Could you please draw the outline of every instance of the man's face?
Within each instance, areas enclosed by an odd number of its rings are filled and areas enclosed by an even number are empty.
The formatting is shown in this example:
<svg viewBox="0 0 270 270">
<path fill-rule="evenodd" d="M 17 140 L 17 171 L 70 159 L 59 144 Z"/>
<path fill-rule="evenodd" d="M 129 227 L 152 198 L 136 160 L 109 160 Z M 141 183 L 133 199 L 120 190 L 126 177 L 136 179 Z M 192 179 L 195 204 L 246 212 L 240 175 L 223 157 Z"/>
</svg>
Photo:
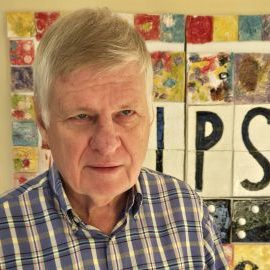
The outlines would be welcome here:
<svg viewBox="0 0 270 270">
<path fill-rule="evenodd" d="M 74 194 L 86 195 L 96 204 L 108 203 L 117 196 L 125 192 L 136 183 L 140 169 L 144 159 L 148 142 L 150 122 L 146 93 L 145 75 L 139 72 L 138 66 L 134 64 L 128 64 L 113 71 L 98 72 L 92 67 L 84 67 L 74 71 L 67 75 L 57 78 L 49 101 L 50 107 L 50 123 L 48 128 L 41 128 L 43 138 L 49 145 L 56 165 L 64 179 L 65 188 Z"/>
</svg>

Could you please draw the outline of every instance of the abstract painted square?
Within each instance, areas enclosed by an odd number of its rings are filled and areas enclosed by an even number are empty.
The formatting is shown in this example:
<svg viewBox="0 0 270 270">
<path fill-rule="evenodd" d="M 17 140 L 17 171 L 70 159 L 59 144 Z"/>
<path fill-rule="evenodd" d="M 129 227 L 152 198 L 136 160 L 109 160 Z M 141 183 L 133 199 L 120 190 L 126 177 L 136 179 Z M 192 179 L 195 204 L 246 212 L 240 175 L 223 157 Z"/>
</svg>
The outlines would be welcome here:
<svg viewBox="0 0 270 270">
<path fill-rule="evenodd" d="M 248 53 L 241 54 L 234 54 L 234 87 L 235 103 L 240 104 L 265 103 L 270 103 L 270 54 Z"/>
<path fill-rule="evenodd" d="M 196 44 L 203 43 L 211 42 L 213 38 L 213 17 L 211 16 L 187 16 L 186 21 L 186 38 L 188 43 L 192 43 Z"/>
<path fill-rule="evenodd" d="M 14 121 L 12 124 L 12 135 L 13 145 L 18 146 L 38 146 L 38 131 L 35 122 L 30 121 L 26 122 L 27 121 Z"/>
<path fill-rule="evenodd" d="M 32 40 L 10 40 L 10 61 L 12 65 L 30 65 L 33 63 L 34 57 L 34 44 Z"/>
<path fill-rule="evenodd" d="M 223 249 L 225 257 L 229 267 L 229 270 L 234 270 L 233 265 L 233 252 L 234 254 L 233 250 L 234 252 L 233 245 L 231 244 L 223 244 Z"/>
<path fill-rule="evenodd" d="M 230 233 L 231 221 L 230 204 L 230 200 L 218 200 L 204 199 L 204 201 L 208 207 L 209 213 L 213 216 L 215 223 L 217 226 L 222 243 L 230 243 Z"/>
<path fill-rule="evenodd" d="M 12 66 L 11 69 L 11 88 L 13 91 L 20 90 L 33 90 L 33 74 L 32 67 L 18 67 Z"/>
<path fill-rule="evenodd" d="M 238 17 L 236 16 L 214 16 L 214 20 L 213 41 L 237 41 L 238 39 Z"/>
<path fill-rule="evenodd" d="M 32 37 L 36 34 L 35 33 L 34 14 L 31 12 L 9 12 L 8 11 L 7 16 L 8 37 Z"/>
<path fill-rule="evenodd" d="M 232 242 L 269 242 L 270 238 L 270 200 L 265 199 L 255 200 L 237 200 L 233 201 L 232 229 Z"/>
<path fill-rule="evenodd" d="M 50 25 L 57 20 L 60 15 L 60 13 L 58 12 L 36 12 L 34 16 L 35 17 L 36 35 L 36 39 L 39 41 L 42 37 Z"/>
<path fill-rule="evenodd" d="M 266 15 L 262 16 L 262 40 L 266 40 L 270 41 L 270 15 Z"/>
<path fill-rule="evenodd" d="M 165 42 L 184 42 L 185 36 L 184 17 L 183 15 L 175 14 L 162 14 L 160 18 L 160 29 L 161 33 L 160 35 L 160 39 Z"/>
<path fill-rule="evenodd" d="M 134 21 L 135 29 L 140 33 L 145 40 L 159 40 L 160 38 L 160 16 L 158 15 L 138 14 L 136 16 L 135 14 Z"/>
<path fill-rule="evenodd" d="M 16 147 L 13 147 L 13 158 L 14 168 L 15 172 L 37 172 L 38 170 L 38 148 L 34 147 L 33 147 L 14 146 Z"/>
<path fill-rule="evenodd" d="M 187 58 L 187 64 L 188 68 L 187 77 L 187 86 L 188 104 L 199 104 L 210 103 L 214 104 L 223 103 L 229 103 L 233 101 L 232 78 L 232 55 L 227 53 L 208 54 L 190 53 Z"/>
<path fill-rule="evenodd" d="M 169 101 L 182 102 L 184 101 L 185 83 L 185 56 L 183 52 L 163 52 L 160 51 L 151 53 L 154 75 L 154 80 L 153 93 L 155 101 Z"/>
<path fill-rule="evenodd" d="M 239 40 L 242 41 L 258 40 L 262 40 L 262 17 L 260 16 L 245 16 L 241 15 L 240 17 L 239 15 Z"/>
<path fill-rule="evenodd" d="M 17 121 L 20 120 L 33 120 L 35 119 L 35 115 L 34 106 L 33 96 L 29 95 L 25 95 L 13 94 L 11 97 L 11 111 L 12 119 Z"/>
<path fill-rule="evenodd" d="M 269 270 L 270 268 L 270 245 L 265 243 L 266 244 L 234 244 L 234 268 L 232 269 L 239 270 Z"/>
<path fill-rule="evenodd" d="M 35 177 L 36 174 L 32 173 L 15 173 L 14 176 L 14 186 L 16 187 L 23 184 L 29 180 Z"/>
<path fill-rule="evenodd" d="M 53 161 L 51 153 L 52 152 L 48 149 L 39 149 L 39 171 L 40 173 L 45 171 L 48 170 L 50 166 L 51 166 Z"/>
</svg>

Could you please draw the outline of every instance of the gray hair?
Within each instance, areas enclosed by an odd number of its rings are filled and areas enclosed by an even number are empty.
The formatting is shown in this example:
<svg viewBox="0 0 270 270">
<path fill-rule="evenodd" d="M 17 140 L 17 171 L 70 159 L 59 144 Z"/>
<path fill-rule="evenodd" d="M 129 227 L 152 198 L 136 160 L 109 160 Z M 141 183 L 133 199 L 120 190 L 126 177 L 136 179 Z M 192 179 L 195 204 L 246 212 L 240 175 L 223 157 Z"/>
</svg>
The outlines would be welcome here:
<svg viewBox="0 0 270 270">
<path fill-rule="evenodd" d="M 151 95 L 152 97 L 153 75 L 151 58 L 146 48 L 145 42 L 130 24 L 124 19 L 114 14 L 107 8 L 99 9 L 82 9 L 69 14 L 57 20 L 48 30 L 43 37 L 38 47 L 33 68 L 34 74 L 34 89 L 35 101 L 45 126 L 49 126 L 49 97 L 55 81 L 60 76 L 69 73 L 83 66 L 94 65 L 100 70 L 110 70 L 126 63 L 134 61 L 139 64 L 141 71 L 145 73 L 147 90 L 147 100 L 149 105 L 150 115 L 152 110 Z"/>
</svg>

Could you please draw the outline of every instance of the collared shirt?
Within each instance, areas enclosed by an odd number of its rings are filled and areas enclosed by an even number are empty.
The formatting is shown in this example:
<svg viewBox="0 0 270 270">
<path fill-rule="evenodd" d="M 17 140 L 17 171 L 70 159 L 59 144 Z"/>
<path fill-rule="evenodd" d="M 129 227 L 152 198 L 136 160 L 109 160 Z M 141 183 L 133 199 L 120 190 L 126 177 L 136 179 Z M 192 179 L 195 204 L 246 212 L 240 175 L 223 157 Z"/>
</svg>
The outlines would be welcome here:
<svg viewBox="0 0 270 270">
<path fill-rule="evenodd" d="M 142 169 L 136 186 L 133 190 L 124 214 L 110 235 L 106 235 L 94 227 L 83 223 L 73 210 L 64 191 L 60 174 L 53 166 L 48 172 L 8 193 L 0 198 L 0 269 L 51 269 L 102 269 L 169 269 L 200 270 L 207 269 L 218 270 L 228 269 L 219 239 L 215 228 L 205 206 L 196 193 L 183 182 L 172 177 L 146 169 Z"/>
</svg>

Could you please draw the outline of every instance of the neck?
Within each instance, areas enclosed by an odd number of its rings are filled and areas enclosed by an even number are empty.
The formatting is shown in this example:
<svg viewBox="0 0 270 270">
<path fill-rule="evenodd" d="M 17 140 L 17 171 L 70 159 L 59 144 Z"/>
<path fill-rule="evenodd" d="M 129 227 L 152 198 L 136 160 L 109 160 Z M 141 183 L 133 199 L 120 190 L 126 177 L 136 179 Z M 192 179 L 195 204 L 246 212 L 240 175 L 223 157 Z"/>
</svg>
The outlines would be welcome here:
<svg viewBox="0 0 270 270">
<path fill-rule="evenodd" d="M 127 197 L 127 192 L 117 196 L 110 201 L 94 201 L 86 195 L 78 194 L 73 192 L 69 189 L 65 188 L 66 193 L 72 207 L 75 212 L 81 219 L 84 223 L 95 227 L 105 234 L 109 235 L 112 231 L 116 224 L 119 220 L 122 211 L 126 205 Z"/>
</svg>

